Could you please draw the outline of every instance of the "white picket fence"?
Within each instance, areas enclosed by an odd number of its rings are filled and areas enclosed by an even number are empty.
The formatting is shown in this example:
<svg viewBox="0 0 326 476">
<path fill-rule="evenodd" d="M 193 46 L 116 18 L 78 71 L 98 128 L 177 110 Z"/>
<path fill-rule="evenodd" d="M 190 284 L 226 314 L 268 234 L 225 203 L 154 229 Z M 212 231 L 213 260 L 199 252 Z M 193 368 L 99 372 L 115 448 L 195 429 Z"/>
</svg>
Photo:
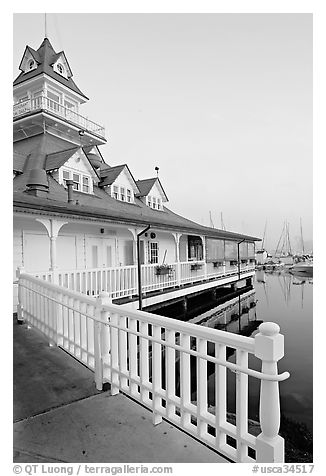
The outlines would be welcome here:
<svg viewBox="0 0 326 476">
<path fill-rule="evenodd" d="M 76 270 L 58 270 L 54 272 L 49 271 L 30 273 L 34 276 L 60 285 L 71 290 L 77 291 L 90 296 L 97 296 L 102 292 L 108 292 L 111 298 L 115 299 L 123 297 L 129 297 L 138 294 L 137 265 L 130 266 Z M 198 282 L 208 279 L 213 279 L 236 275 L 239 272 L 236 266 L 213 269 L 211 272 L 207 272 L 207 264 L 202 260 L 201 262 L 188 262 L 172 263 L 169 267 L 168 273 L 163 275 L 157 275 L 157 264 L 149 264 L 141 266 L 142 285 L 142 292 L 147 293 L 155 291 Z M 254 266 L 242 266 L 241 273 L 254 272 Z"/>
<path fill-rule="evenodd" d="M 283 357 L 283 338 L 276 323 L 265 323 L 260 326 L 260 333 L 253 338 L 245 337 L 139 311 L 128 310 L 113 304 L 107 295 L 96 299 L 18 271 L 18 319 L 28 322 L 46 335 L 52 343 L 60 346 L 95 372 L 96 388 L 101 389 L 104 382 L 110 382 L 112 396 L 122 391 L 153 411 L 153 423 L 158 424 L 164 418 L 232 460 L 238 462 L 282 462 L 284 458 L 284 441 L 278 434 L 280 421 L 279 390 L 278 382 L 284 380 L 290 375 L 286 372 L 278 376 L 277 361 Z M 261 380 L 260 409 L 260 419 L 261 433 L 257 437 L 248 432 L 248 375 Z M 227 375 L 229 371 L 236 373 L 236 414 L 234 423 L 227 420 Z M 215 371 L 214 381 L 215 395 L 215 406 L 208 406 L 208 381 L 207 366 L 213 364 Z M 248 354 L 254 355 L 263 362 L 261 373 L 248 367 Z M 233 348 L 236 354 L 236 363 L 227 361 L 227 348 Z M 196 399 L 192 399 L 194 374 Z"/>
</svg>

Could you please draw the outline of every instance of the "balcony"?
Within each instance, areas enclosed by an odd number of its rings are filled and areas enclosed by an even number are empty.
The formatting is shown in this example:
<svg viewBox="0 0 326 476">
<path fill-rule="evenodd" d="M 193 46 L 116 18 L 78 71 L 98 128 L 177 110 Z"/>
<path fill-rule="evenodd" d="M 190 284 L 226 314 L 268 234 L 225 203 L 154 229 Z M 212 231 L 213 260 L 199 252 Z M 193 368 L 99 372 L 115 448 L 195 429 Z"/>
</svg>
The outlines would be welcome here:
<svg viewBox="0 0 326 476">
<path fill-rule="evenodd" d="M 108 293 L 112 299 L 116 299 L 136 296 L 138 292 L 137 265 L 124 266 L 107 268 L 93 268 L 69 270 L 46 271 L 42 272 L 30 273 L 34 276 L 53 283 L 56 283 L 68 289 L 92 296 L 97 296 L 103 291 Z M 191 262 L 178 262 L 169 264 L 169 274 L 161 274 L 157 272 L 158 264 L 147 264 L 141 266 L 142 293 L 146 293 L 159 292 L 167 289 L 198 284 L 211 280 L 217 281 L 222 279 L 240 277 L 245 278 L 254 273 L 254 264 L 241 265 L 240 274 L 237 266 L 230 266 L 227 263 L 222 266 L 215 269 L 209 269 L 205 261 L 201 261 Z"/>
<path fill-rule="evenodd" d="M 102 138 L 105 138 L 105 131 L 104 127 L 80 115 L 69 108 L 63 106 L 55 101 L 52 100 L 45 96 L 41 96 L 36 98 L 30 99 L 13 105 L 13 119 L 15 120 L 21 118 L 38 111 L 43 111 L 49 113 L 65 120 L 83 130 Z"/>
</svg>

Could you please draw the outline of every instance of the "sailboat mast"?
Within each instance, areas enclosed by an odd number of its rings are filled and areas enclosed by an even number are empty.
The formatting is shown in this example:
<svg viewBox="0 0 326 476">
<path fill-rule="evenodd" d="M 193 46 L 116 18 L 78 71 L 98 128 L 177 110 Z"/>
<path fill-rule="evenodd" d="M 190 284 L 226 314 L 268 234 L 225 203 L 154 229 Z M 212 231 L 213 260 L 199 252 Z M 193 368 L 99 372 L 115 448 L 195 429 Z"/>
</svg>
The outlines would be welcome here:
<svg viewBox="0 0 326 476">
<path fill-rule="evenodd" d="M 302 253 L 305 254 L 304 245 L 303 235 L 302 226 L 302 220 L 300 216 L 300 225 L 301 235 L 302 249 Z"/>
<path fill-rule="evenodd" d="M 265 237 L 266 235 L 267 221 L 266 219 L 264 230 L 263 238 L 261 248 L 262 251 L 264 249 Z"/>
<path fill-rule="evenodd" d="M 281 240 L 282 239 L 285 227 L 285 221 L 283 224 L 283 228 L 281 234 L 281 235 L 278 242 L 275 253 L 275 257 L 277 254 L 277 253 Z"/>
<path fill-rule="evenodd" d="M 225 225 L 223 219 L 223 213 L 221 212 L 220 216 L 221 214 L 221 228 L 222 230 L 226 230 Z"/>
<path fill-rule="evenodd" d="M 214 223 L 213 223 L 211 211 L 209 211 L 210 225 L 210 227 L 214 228 Z"/>
</svg>

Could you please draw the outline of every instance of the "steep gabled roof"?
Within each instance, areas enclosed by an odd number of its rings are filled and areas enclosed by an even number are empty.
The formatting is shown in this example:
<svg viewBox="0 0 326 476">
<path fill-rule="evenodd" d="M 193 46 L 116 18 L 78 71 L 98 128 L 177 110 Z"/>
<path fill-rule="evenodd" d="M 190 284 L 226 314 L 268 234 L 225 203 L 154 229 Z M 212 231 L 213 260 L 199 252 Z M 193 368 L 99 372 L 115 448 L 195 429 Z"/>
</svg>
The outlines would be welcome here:
<svg viewBox="0 0 326 476">
<path fill-rule="evenodd" d="M 100 186 L 112 185 L 114 182 L 122 172 L 124 170 L 125 170 L 131 181 L 133 186 L 134 193 L 137 194 L 139 193 L 139 189 L 135 180 L 127 164 L 122 164 L 122 165 L 111 167 L 107 166 L 100 171 L 102 180 L 100 183 Z"/>
<path fill-rule="evenodd" d="M 32 48 L 28 46 L 26 46 L 21 62 L 19 66 L 19 68 L 22 72 L 23 71 L 22 64 L 23 66 L 24 59 L 27 54 L 27 53 L 31 53 L 30 54 L 38 64 L 42 62 L 41 61 L 39 57 L 38 52 L 36 51 Z"/>
<path fill-rule="evenodd" d="M 62 151 L 49 154 L 46 157 L 45 170 L 47 171 L 57 169 L 64 165 L 71 156 L 79 150 L 79 147 L 73 147 L 73 148 Z"/>
<path fill-rule="evenodd" d="M 22 71 L 18 77 L 15 80 L 13 84 L 15 86 L 42 74 L 46 74 L 86 99 L 88 99 L 77 86 L 71 77 L 66 78 L 54 71 L 52 66 L 62 54 L 65 58 L 64 52 L 56 53 L 47 37 L 45 38 L 37 51 L 35 51 L 27 45 L 23 58 L 28 50 L 35 59 L 38 64 L 37 68 L 34 69 L 25 73 Z M 20 67 L 21 68 L 21 62 Z"/>
<path fill-rule="evenodd" d="M 126 166 L 124 163 L 123 165 L 115 166 L 110 168 L 106 168 L 103 170 L 101 170 L 101 178 L 102 176 L 101 186 L 112 185 L 112 184 L 117 178 Z"/>
<path fill-rule="evenodd" d="M 153 178 L 140 180 L 139 179 L 136 183 L 140 191 L 141 192 L 137 195 L 140 197 L 147 196 L 153 187 L 156 182 L 158 182 L 159 186 L 161 189 L 166 201 L 168 201 L 167 195 L 166 194 L 158 177 Z"/>
</svg>

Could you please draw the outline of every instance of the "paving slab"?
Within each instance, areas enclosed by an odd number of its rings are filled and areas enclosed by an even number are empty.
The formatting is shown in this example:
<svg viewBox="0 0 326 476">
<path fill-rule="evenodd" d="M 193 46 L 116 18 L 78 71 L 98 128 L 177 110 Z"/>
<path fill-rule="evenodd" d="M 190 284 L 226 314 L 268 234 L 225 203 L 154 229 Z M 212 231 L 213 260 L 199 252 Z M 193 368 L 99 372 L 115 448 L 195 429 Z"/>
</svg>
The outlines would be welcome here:
<svg viewBox="0 0 326 476">
<path fill-rule="evenodd" d="M 189 463 L 193 462 L 202 463 L 226 463 L 226 460 L 213 451 L 165 421 L 155 427 L 152 423 L 152 413 L 148 410 L 122 394 L 111 396 L 107 391 L 98 395 L 93 396 L 27 419 L 14 424 L 14 447 L 20 462 L 32 462 L 31 458 L 40 458 L 40 462 L 49 459 L 68 463 L 85 462 L 94 463 L 139 463 Z"/>
<path fill-rule="evenodd" d="M 91 371 L 61 349 L 55 346 L 51 347 L 44 335 L 34 328 L 28 328 L 27 324 L 19 325 L 14 318 L 13 335 L 13 417 L 15 421 L 39 414 L 50 409 L 99 393 L 96 389 L 94 382 L 94 375 Z"/>
</svg>

